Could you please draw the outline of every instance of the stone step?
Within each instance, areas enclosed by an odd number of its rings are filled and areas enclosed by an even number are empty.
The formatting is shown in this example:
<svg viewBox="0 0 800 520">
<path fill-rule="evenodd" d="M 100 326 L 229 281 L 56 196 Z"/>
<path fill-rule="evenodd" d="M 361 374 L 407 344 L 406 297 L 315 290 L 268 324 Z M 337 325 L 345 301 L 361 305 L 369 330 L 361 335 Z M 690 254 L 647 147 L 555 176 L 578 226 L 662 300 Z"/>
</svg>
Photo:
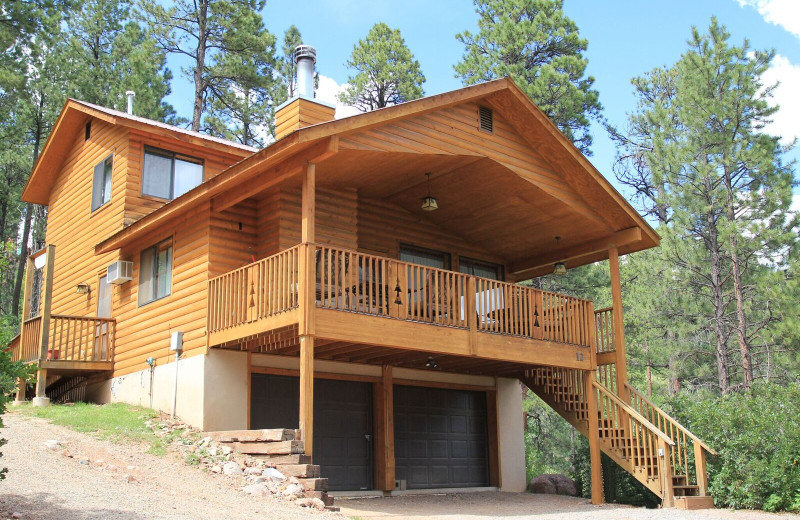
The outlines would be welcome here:
<svg viewBox="0 0 800 520">
<path fill-rule="evenodd" d="M 288 477 L 293 476 L 297 478 L 320 478 L 320 466 L 309 464 L 298 464 L 296 465 L 288 464 L 276 466 L 276 469 Z"/>
<path fill-rule="evenodd" d="M 328 491 L 328 478 L 298 478 L 301 486 L 307 491 Z"/>
<path fill-rule="evenodd" d="M 303 454 L 291 454 L 287 455 L 267 454 L 251 454 L 250 456 L 255 459 L 264 461 L 266 464 L 277 467 L 279 466 L 286 465 L 311 464 L 311 457 Z"/>
<path fill-rule="evenodd" d="M 212 440 L 223 443 L 244 442 L 278 442 L 296 440 L 296 431 L 291 429 L 262 429 L 260 430 L 236 430 L 209 432 L 208 435 Z"/>
<path fill-rule="evenodd" d="M 304 454 L 304 441 L 292 440 L 287 441 L 263 442 L 234 442 L 232 448 L 238 453 L 251 455 L 255 454 L 268 455 L 281 455 Z"/>
<path fill-rule="evenodd" d="M 330 496 L 327 492 L 323 491 L 307 491 L 303 494 L 309 498 L 317 498 L 323 501 L 326 506 L 334 506 L 334 497 Z"/>
<path fill-rule="evenodd" d="M 333 512 L 339 512 L 340 510 L 340 508 L 335 506 L 326 506 L 325 509 L 326 511 Z"/>
</svg>

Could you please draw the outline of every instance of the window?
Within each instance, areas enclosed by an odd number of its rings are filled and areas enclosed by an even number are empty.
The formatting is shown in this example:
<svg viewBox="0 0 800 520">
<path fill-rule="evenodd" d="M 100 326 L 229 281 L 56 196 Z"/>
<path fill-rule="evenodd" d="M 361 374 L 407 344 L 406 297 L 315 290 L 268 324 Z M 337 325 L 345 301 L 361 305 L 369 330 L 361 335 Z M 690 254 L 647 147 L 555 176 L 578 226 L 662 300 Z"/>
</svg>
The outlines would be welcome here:
<svg viewBox="0 0 800 520">
<path fill-rule="evenodd" d="M 503 266 L 498 264 L 461 257 L 459 260 L 459 269 L 461 273 L 479 277 L 503 281 Z"/>
<path fill-rule="evenodd" d="M 167 151 L 150 148 L 146 148 L 145 153 L 142 180 L 142 194 L 170 200 L 176 198 L 202 183 L 203 179 L 203 164 L 201 160 Z"/>
<path fill-rule="evenodd" d="M 110 201 L 112 183 L 113 155 L 108 157 L 94 168 L 92 199 L 92 211 L 94 211 Z"/>
<path fill-rule="evenodd" d="M 406 262 L 412 263 L 420 265 L 442 269 L 450 269 L 450 255 L 443 252 L 415 246 L 401 245 L 400 250 L 400 260 Z"/>
<path fill-rule="evenodd" d="M 141 252 L 139 291 L 139 306 L 169 295 L 171 291 L 172 259 L 173 252 L 172 239 L 168 239 Z"/>
</svg>

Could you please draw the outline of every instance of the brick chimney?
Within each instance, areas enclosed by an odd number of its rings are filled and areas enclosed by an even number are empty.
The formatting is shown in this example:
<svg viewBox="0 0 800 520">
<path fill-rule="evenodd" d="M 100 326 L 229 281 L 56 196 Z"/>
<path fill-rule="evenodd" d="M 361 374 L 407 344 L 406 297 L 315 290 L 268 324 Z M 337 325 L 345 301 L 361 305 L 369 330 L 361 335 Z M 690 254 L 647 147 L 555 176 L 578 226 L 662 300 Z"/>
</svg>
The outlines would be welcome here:
<svg viewBox="0 0 800 520">
<path fill-rule="evenodd" d="M 295 50 L 294 57 L 297 73 L 297 94 L 276 108 L 276 139 L 279 139 L 301 128 L 315 124 L 334 120 L 335 107 L 314 98 L 314 67 L 316 60 L 316 52 L 313 46 L 300 45 Z"/>
</svg>

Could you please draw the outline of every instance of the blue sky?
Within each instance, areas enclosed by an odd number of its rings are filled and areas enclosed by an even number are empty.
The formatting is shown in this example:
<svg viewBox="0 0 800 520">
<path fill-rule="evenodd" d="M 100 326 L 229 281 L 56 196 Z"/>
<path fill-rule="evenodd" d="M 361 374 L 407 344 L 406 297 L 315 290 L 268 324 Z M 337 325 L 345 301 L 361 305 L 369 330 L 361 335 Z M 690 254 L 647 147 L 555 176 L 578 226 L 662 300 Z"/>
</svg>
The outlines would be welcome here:
<svg viewBox="0 0 800 520">
<path fill-rule="evenodd" d="M 713 14 L 727 27 L 735 44 L 746 38 L 758 49 L 774 48 L 779 56 L 768 79 L 783 83 L 776 93 L 776 100 L 783 107 L 772 131 L 788 137 L 800 135 L 800 51 L 800 0 L 565 0 L 564 12 L 578 24 L 581 35 L 588 40 L 588 73 L 594 77 L 606 118 L 613 124 L 623 125 L 627 113 L 636 108 L 629 79 L 656 67 L 674 63 L 685 49 L 692 25 L 706 29 Z M 463 47 L 455 38 L 457 32 L 477 29 L 477 17 L 472 2 L 465 0 L 332 0 L 324 1 L 268 0 L 263 15 L 267 28 L 281 40 L 286 28 L 295 23 L 300 29 L 305 43 L 316 46 L 318 55 L 317 70 L 326 80 L 320 97 L 333 96 L 333 90 L 347 80 L 348 72 L 344 64 L 358 39 L 363 38 L 374 23 L 382 21 L 401 30 L 408 46 L 420 62 L 427 81 L 424 86 L 426 94 L 435 94 L 458 88 L 462 85 L 454 75 L 453 66 L 462 57 Z M 610 179 L 615 150 L 602 128 L 594 124 L 593 164 Z M 178 63 L 170 62 L 175 74 L 171 100 L 181 116 L 190 116 L 189 83 L 180 75 Z M 800 158 L 796 148 L 790 156 Z"/>
</svg>

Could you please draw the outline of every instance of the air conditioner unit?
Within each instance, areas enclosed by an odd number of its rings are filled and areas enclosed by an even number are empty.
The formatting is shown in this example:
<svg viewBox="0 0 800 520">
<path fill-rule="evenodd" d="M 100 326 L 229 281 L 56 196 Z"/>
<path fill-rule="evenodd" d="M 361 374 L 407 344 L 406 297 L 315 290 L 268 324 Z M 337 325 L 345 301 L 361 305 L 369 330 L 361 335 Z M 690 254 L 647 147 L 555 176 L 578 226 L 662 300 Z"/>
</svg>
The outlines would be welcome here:
<svg viewBox="0 0 800 520">
<path fill-rule="evenodd" d="M 133 262 L 119 260 L 107 266 L 107 283 L 119 285 L 132 280 L 133 278 Z"/>
</svg>

